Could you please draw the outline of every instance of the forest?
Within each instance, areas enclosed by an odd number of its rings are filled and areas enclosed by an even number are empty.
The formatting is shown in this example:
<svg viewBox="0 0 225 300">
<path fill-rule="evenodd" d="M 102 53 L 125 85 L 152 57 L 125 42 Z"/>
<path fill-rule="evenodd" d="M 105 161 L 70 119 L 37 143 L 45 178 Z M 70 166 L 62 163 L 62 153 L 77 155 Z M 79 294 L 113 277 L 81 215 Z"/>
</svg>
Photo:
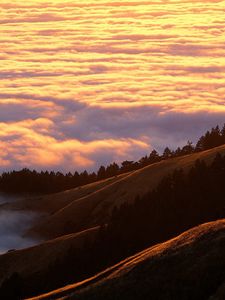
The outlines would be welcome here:
<svg viewBox="0 0 225 300">
<path fill-rule="evenodd" d="M 15 171 L 5 172 L 0 175 L 0 192 L 16 194 L 46 194 L 58 192 L 74 188 L 115 176 L 128 172 L 133 171 L 163 160 L 186 155 L 206 150 L 225 144 L 225 124 L 221 129 L 217 126 L 208 131 L 197 141 L 196 145 L 189 141 L 183 147 L 179 147 L 175 150 L 172 150 L 167 146 L 161 155 L 156 150 L 152 150 L 150 154 L 143 157 L 137 161 L 123 161 L 120 166 L 114 162 L 107 166 L 102 166 L 95 172 L 88 173 L 86 170 L 80 173 L 76 171 L 72 174 L 71 172 L 64 174 L 62 172 L 46 171 L 38 172 L 34 170 L 30 170 L 26 168 L 19 171 Z"/>
<path fill-rule="evenodd" d="M 97 237 L 94 242 L 86 242 L 82 248 L 71 248 L 64 257 L 50 265 L 46 273 L 39 278 L 39 274 L 34 274 L 28 280 L 24 280 L 19 274 L 14 274 L 3 283 L 0 290 L 0 295 L 1 299 L 9 299 L 15 294 L 25 298 L 41 292 L 45 292 L 57 288 L 75 281 L 79 281 L 93 275 L 111 265 L 150 246 L 167 240 L 179 234 L 192 227 L 206 222 L 224 218 L 225 216 L 225 206 L 224 202 L 225 194 L 225 158 L 218 153 L 211 164 L 207 164 L 203 161 L 197 160 L 194 165 L 188 172 L 178 169 L 162 179 L 157 188 L 149 192 L 142 197 L 137 197 L 136 201 L 132 204 L 124 204 L 119 208 L 115 208 L 108 224 L 102 224 Z M 50 278 L 46 282 L 45 278 Z"/>
</svg>

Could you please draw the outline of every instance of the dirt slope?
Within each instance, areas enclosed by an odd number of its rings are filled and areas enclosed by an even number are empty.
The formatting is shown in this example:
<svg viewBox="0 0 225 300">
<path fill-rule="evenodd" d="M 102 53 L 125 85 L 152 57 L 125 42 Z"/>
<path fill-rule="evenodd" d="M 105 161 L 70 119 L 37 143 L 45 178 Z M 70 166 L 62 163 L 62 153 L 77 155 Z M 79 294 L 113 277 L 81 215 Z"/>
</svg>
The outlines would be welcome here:
<svg viewBox="0 0 225 300">
<path fill-rule="evenodd" d="M 225 146 L 223 146 L 199 153 L 177 158 L 175 158 L 160 162 L 146 167 L 129 174 L 112 183 L 107 185 L 88 195 L 73 201 L 42 221 L 35 225 L 28 233 L 28 235 L 38 235 L 48 238 L 53 238 L 67 233 L 80 231 L 100 224 L 107 221 L 114 207 L 120 205 L 125 202 L 133 202 L 137 195 L 142 195 L 151 189 L 155 188 L 162 177 L 171 172 L 177 168 L 183 168 L 187 170 L 192 166 L 197 159 L 202 159 L 208 162 L 212 161 L 212 160 L 218 152 L 225 154 Z"/>
<path fill-rule="evenodd" d="M 163 299 L 182 300 L 192 299 L 193 300 L 220 300 L 224 299 L 225 293 L 225 219 L 201 225 L 190 230 L 173 239 L 161 244 L 156 245 L 129 258 L 99 274 L 83 282 L 77 283 L 38 297 L 32 298 L 34 300 L 42 299 L 101 300 L 133 300 L 146 299 L 159 300 Z"/>
<path fill-rule="evenodd" d="M 25 278 L 29 278 L 33 273 L 42 272 L 46 269 L 57 260 L 62 258 L 67 254 L 71 247 L 74 248 L 81 248 L 86 241 L 94 239 L 98 231 L 99 227 L 95 227 L 89 229 L 85 231 L 74 234 L 67 235 L 53 240 L 48 241 L 36 246 L 29 248 L 7 253 L 0 256 L 0 285 L 3 280 L 11 276 L 15 271 Z"/>
</svg>

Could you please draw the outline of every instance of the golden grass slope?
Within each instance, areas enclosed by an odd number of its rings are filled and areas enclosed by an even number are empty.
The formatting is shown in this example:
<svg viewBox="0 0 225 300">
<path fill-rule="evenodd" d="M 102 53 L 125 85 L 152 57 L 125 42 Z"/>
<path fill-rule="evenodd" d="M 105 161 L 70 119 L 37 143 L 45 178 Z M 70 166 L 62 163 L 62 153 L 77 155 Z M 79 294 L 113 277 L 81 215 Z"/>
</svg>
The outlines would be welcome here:
<svg viewBox="0 0 225 300">
<path fill-rule="evenodd" d="M 146 167 L 121 177 L 117 180 L 113 181 L 88 195 L 75 199 L 63 207 L 34 226 L 28 233 L 28 235 L 38 235 L 47 238 L 53 238 L 61 235 L 79 231 L 107 222 L 114 207 L 117 206 L 119 207 L 122 203 L 134 201 L 137 196 L 141 196 L 150 190 L 156 187 L 160 180 L 166 175 L 170 173 L 177 168 L 182 168 L 187 171 L 194 164 L 197 159 L 202 159 L 209 163 L 213 160 L 217 153 L 225 154 L 225 145 L 218 147 L 210 150 L 181 157 L 169 159 Z"/>
<path fill-rule="evenodd" d="M 34 211 L 49 214 L 55 213 L 59 210 L 66 206 L 73 201 L 91 194 L 114 182 L 115 182 L 128 175 L 130 173 L 126 173 L 121 175 L 110 178 L 96 182 L 83 186 L 61 192 L 43 196 L 37 197 L 26 198 L 9 204 L 3 205 L 0 207 L 3 209 L 26 210 Z"/>
<path fill-rule="evenodd" d="M 121 299 L 138 300 L 153 299 L 199 299 L 222 300 L 225 294 L 224 284 L 225 280 L 225 219 L 201 225 L 185 232 L 177 237 L 165 242 L 149 248 L 127 259 L 89 279 L 75 284 L 66 286 L 62 288 L 40 296 L 32 298 L 32 300 L 45 299 L 61 299 L 82 300 L 86 299 L 93 300 L 106 300 Z"/>
</svg>

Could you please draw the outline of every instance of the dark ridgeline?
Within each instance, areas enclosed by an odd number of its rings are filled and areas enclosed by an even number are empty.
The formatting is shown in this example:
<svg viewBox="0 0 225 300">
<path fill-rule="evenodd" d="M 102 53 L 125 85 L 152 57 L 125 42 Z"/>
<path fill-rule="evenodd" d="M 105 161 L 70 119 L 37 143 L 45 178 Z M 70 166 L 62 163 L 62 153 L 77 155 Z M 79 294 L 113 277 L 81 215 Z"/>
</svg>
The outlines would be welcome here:
<svg viewBox="0 0 225 300">
<path fill-rule="evenodd" d="M 207 165 L 204 161 L 197 160 L 194 166 L 186 173 L 181 169 L 176 170 L 171 174 L 163 178 L 156 189 L 148 193 L 142 197 L 138 197 L 134 204 L 124 204 L 118 209 L 114 209 L 108 225 L 102 224 L 101 228 L 95 241 L 93 242 L 86 242 L 82 248 L 71 248 L 62 259 L 56 261 L 40 274 L 34 274 L 28 278 L 22 278 L 18 279 L 18 275 L 5 281 L 0 292 L 0 296 L 7 300 L 7 289 L 4 287 L 12 286 L 11 292 L 16 288 L 18 291 L 18 282 L 20 282 L 21 293 L 22 297 L 29 297 L 35 295 L 61 287 L 67 284 L 85 279 L 131 255 L 155 244 L 169 239 L 183 232 L 188 229 L 203 223 L 219 219 L 225 217 L 225 158 L 218 153 L 211 165 Z M 47 282 L 44 278 L 48 278 Z"/>
<path fill-rule="evenodd" d="M 122 162 L 121 166 L 115 163 L 110 164 L 107 167 L 101 166 L 97 173 L 93 172 L 89 173 L 86 171 L 79 173 L 77 171 L 73 174 L 70 172 L 66 174 L 59 172 L 50 172 L 46 171 L 38 172 L 34 170 L 24 169 L 20 171 L 4 172 L 0 177 L 0 191 L 2 192 L 18 194 L 46 194 L 58 192 L 74 188 L 98 181 L 99 180 L 106 179 L 121 174 L 139 169 L 146 166 L 167 159 L 187 155 L 192 153 L 206 150 L 225 144 L 225 126 L 221 129 L 217 126 L 209 131 L 199 139 L 195 146 L 190 142 L 188 141 L 187 145 L 181 148 L 179 147 L 174 151 L 166 147 L 162 155 L 159 155 L 155 149 L 150 154 L 143 157 L 138 162 L 130 161 L 126 161 Z"/>
</svg>

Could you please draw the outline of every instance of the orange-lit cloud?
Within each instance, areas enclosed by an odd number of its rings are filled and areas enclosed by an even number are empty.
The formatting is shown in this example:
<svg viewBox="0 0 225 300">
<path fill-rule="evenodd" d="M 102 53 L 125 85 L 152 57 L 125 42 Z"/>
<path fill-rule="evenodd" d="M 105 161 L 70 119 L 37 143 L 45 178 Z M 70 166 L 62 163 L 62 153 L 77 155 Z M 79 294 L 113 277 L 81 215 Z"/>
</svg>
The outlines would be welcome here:
<svg viewBox="0 0 225 300">
<path fill-rule="evenodd" d="M 48 134 L 51 132 L 52 122 L 47 119 L 37 119 L 35 120 L 29 120 L 11 123 L 0 123 L 0 149 L 1 161 L 2 167 L 15 168 L 19 168 L 26 167 L 39 169 L 48 168 L 74 171 L 75 167 L 80 170 L 87 168 L 92 169 L 99 165 L 99 161 L 107 162 L 109 158 L 117 161 L 123 159 L 132 158 L 138 152 L 144 152 L 148 151 L 149 146 L 143 139 L 143 141 L 132 139 L 104 139 L 93 141 L 81 141 L 77 139 L 58 139 Z"/>
<path fill-rule="evenodd" d="M 201 0 L 191 1 L 171 0 L 139 1 L 91 0 L 83 1 L 61 0 L 34 0 L 23 2 L 16 0 L 12 3 L 2 0 L 0 4 L 0 58 L 1 62 L 0 75 L 0 119 L 1 125 L 0 144 L 0 163 L 2 167 L 19 167 L 24 165 L 66 169 L 71 165 L 78 168 L 93 168 L 97 165 L 114 160 L 122 160 L 126 155 L 132 159 L 150 150 L 152 145 L 160 150 L 166 142 L 171 146 L 183 143 L 186 136 L 194 139 L 209 126 L 223 122 L 225 114 L 225 26 L 225 1 Z"/>
</svg>

